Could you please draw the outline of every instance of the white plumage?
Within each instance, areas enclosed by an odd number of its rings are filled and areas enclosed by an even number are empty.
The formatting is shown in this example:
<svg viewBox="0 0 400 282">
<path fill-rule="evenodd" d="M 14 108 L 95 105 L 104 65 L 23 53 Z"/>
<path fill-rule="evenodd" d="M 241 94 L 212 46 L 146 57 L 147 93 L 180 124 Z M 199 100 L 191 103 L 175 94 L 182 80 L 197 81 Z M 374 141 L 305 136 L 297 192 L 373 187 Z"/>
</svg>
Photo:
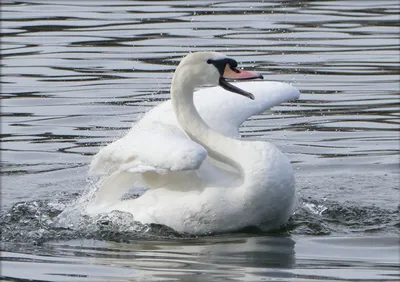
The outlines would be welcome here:
<svg viewBox="0 0 400 282">
<path fill-rule="evenodd" d="M 271 107 L 287 101 L 297 99 L 300 94 L 298 90 L 288 84 L 277 82 L 260 81 L 235 83 L 234 85 L 254 95 L 254 100 L 229 92 L 219 87 L 205 88 L 193 93 L 193 89 L 204 84 L 217 84 L 220 73 L 212 64 L 206 63 L 208 59 L 219 60 L 227 57 L 218 53 L 205 52 L 191 54 L 182 61 L 175 73 L 171 89 L 172 100 L 164 102 L 147 113 L 125 136 L 103 148 L 93 157 L 89 173 L 103 175 L 102 185 L 97 193 L 96 198 L 86 209 L 90 215 L 118 210 L 132 213 L 135 220 L 145 223 L 155 223 L 167 225 L 178 231 L 199 234 L 211 232 L 226 232 L 249 226 L 257 226 L 267 229 L 277 228 L 284 224 L 293 212 L 295 191 L 293 171 L 289 161 L 274 145 L 267 142 L 243 140 L 238 139 L 239 126 L 250 116 L 263 112 Z M 121 197 L 135 185 L 146 186 L 150 189 L 138 198 L 121 201 Z"/>
</svg>

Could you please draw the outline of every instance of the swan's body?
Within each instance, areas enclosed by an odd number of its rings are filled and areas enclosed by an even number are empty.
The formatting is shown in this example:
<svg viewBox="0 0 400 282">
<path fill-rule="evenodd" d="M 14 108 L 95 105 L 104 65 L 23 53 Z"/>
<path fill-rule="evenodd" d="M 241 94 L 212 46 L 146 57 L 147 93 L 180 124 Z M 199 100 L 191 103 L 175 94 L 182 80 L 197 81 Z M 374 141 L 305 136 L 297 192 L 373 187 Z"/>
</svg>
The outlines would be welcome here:
<svg viewBox="0 0 400 282">
<path fill-rule="evenodd" d="M 87 209 L 90 214 L 118 210 L 132 213 L 134 219 L 143 223 L 155 223 L 167 225 L 178 231 L 196 234 L 231 231 L 250 226 L 257 226 L 267 229 L 278 228 L 285 223 L 292 213 L 294 206 L 294 174 L 289 160 L 272 144 L 267 142 L 238 140 L 238 127 L 247 118 L 280 103 L 298 98 L 299 92 L 293 87 L 287 84 L 275 82 L 256 82 L 235 84 L 242 89 L 243 95 L 254 95 L 254 101 L 238 95 L 234 95 L 218 87 L 197 91 L 193 97 L 194 87 L 206 84 L 216 84 L 219 77 L 218 70 L 212 65 L 227 57 L 218 53 L 194 53 L 185 58 L 178 67 L 175 73 L 171 88 L 172 99 L 158 106 L 144 116 L 124 137 L 101 149 L 92 161 L 91 172 L 107 174 L 95 200 Z M 121 197 L 135 184 L 151 188 L 138 198 L 121 201 Z M 206 59 L 210 57 L 214 60 L 211 65 Z"/>
</svg>

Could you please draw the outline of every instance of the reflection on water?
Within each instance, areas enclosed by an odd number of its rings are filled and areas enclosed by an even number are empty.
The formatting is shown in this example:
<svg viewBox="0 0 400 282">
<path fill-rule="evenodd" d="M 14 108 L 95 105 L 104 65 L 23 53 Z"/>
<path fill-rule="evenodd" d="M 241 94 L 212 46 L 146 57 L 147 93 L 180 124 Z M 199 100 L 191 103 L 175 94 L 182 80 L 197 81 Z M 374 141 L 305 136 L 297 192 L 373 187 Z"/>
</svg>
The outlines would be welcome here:
<svg viewBox="0 0 400 282">
<path fill-rule="evenodd" d="M 399 260 L 392 252 L 399 243 L 387 238 L 399 232 L 398 182 L 399 144 L 399 57 L 398 22 L 399 6 L 397 1 L 218 1 L 112 1 L 108 2 L 59 0 L 55 1 L 29 0 L 25 1 L 3 1 L 1 6 L 2 104 L 1 136 L 2 200 L 1 224 L 6 255 L 2 275 L 22 279 L 35 277 L 39 280 L 57 280 L 96 281 L 110 279 L 128 280 L 130 276 L 141 280 L 177 279 L 198 281 L 235 279 L 253 281 L 272 278 L 295 281 L 345 279 L 396 281 L 392 263 Z M 169 85 L 173 70 L 182 56 L 190 51 L 218 50 L 236 58 L 242 67 L 253 69 L 265 74 L 266 79 L 292 83 L 303 93 L 299 101 L 282 105 L 265 114 L 254 116 L 242 126 L 242 137 L 269 140 L 278 145 L 291 159 L 296 169 L 300 206 L 284 234 L 292 233 L 292 238 L 281 235 L 255 237 L 230 234 L 186 242 L 166 240 L 164 236 L 179 236 L 165 231 L 151 234 L 161 242 L 147 244 L 141 241 L 136 244 L 108 243 L 116 236 L 139 236 L 131 233 L 73 233 L 51 227 L 52 218 L 86 186 L 87 163 L 98 148 L 120 136 L 146 111 L 169 97 Z M 363 255 L 366 249 L 358 238 L 351 243 L 353 253 L 344 252 L 349 242 L 329 241 L 329 247 L 302 235 L 359 234 L 363 236 L 375 234 L 390 236 L 368 242 L 369 246 L 380 241 L 391 246 L 391 250 L 378 247 L 374 252 L 389 260 L 376 263 Z M 139 249 L 153 247 L 149 254 Z M 344 246 L 338 253 L 333 252 L 339 246 Z M 36 246 L 31 241 L 44 245 Z"/>
<path fill-rule="evenodd" d="M 298 281 L 352 281 L 356 280 L 367 281 L 396 281 L 399 277 L 396 260 L 398 256 L 398 240 L 394 237 L 374 237 L 357 239 L 345 238 L 300 238 L 296 244 L 290 237 L 279 237 L 267 236 L 259 237 L 230 234 L 223 236 L 164 242 L 150 241 L 141 241 L 129 244 L 87 240 L 75 240 L 62 243 L 52 243 L 42 247 L 29 247 L 23 251 L 32 254 L 18 254 L 5 252 L 3 264 L 5 268 L 4 277 L 9 277 L 14 269 L 19 269 L 19 277 L 28 279 L 34 276 L 43 281 L 63 281 L 67 276 L 69 281 L 133 281 L 156 281 L 165 280 L 194 281 L 265 281 L 266 279 Z M 29 268 L 21 268 L 25 263 Z"/>
<path fill-rule="evenodd" d="M 144 241 L 136 244 L 107 243 L 99 241 L 69 241 L 62 244 L 51 244 L 45 248 L 36 248 L 35 255 L 23 255 L 23 260 L 32 263 L 39 263 L 43 267 L 39 270 L 33 270 L 35 275 L 43 279 L 51 279 L 58 278 L 58 274 L 49 274 L 55 265 L 62 270 L 64 274 L 73 276 L 78 275 L 90 280 L 111 278 L 118 279 L 124 278 L 143 279 L 150 281 L 161 279 L 179 279 L 186 282 L 195 275 L 195 281 L 211 281 L 227 279 L 253 279 L 257 277 L 274 277 L 281 278 L 296 277 L 288 269 L 295 267 L 295 260 L 294 241 L 288 237 L 257 237 L 245 238 L 239 235 L 230 235 L 215 238 L 172 241 L 167 244 L 158 242 L 148 242 Z M 21 258 L 6 252 L 7 259 L 5 265 L 17 267 L 22 263 Z M 79 264 L 84 265 L 85 270 L 79 268 Z M 94 256 L 89 262 L 86 258 Z M 57 259 L 61 254 L 63 259 Z M 29 277 L 26 272 L 25 277 Z M 131 269 L 135 269 L 134 273 Z"/>
</svg>

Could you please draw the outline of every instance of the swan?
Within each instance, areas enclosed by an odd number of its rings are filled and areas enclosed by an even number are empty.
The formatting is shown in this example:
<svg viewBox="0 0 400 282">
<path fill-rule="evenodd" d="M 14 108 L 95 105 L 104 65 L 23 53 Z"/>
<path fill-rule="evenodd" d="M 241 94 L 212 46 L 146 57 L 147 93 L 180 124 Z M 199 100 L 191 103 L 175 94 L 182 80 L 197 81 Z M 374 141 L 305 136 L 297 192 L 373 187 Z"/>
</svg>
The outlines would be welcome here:
<svg viewBox="0 0 400 282">
<path fill-rule="evenodd" d="M 295 188 L 294 173 L 289 160 L 277 147 L 269 142 L 239 139 L 239 125 L 250 116 L 263 112 L 271 107 L 287 101 L 297 99 L 300 94 L 296 88 L 286 83 L 261 81 L 230 83 L 226 80 L 243 80 L 263 78 L 259 73 L 239 69 L 235 60 L 221 53 L 213 52 L 196 52 L 188 55 L 182 59 L 174 74 L 171 85 L 171 99 L 150 110 L 141 120 L 134 124 L 124 137 L 104 147 L 92 158 L 89 175 L 102 175 L 100 187 L 96 192 L 94 199 L 86 208 L 89 215 L 95 215 L 116 210 L 131 213 L 135 221 L 145 224 L 155 223 L 168 226 L 179 232 L 194 234 L 203 234 L 229 232 L 250 226 L 254 226 L 267 230 L 275 229 L 283 226 L 294 211 Z M 148 188 L 142 195 L 134 199 L 120 200 L 134 186 Z M 209 85 L 215 87 L 202 89 L 194 93 L 195 87 Z"/>
</svg>

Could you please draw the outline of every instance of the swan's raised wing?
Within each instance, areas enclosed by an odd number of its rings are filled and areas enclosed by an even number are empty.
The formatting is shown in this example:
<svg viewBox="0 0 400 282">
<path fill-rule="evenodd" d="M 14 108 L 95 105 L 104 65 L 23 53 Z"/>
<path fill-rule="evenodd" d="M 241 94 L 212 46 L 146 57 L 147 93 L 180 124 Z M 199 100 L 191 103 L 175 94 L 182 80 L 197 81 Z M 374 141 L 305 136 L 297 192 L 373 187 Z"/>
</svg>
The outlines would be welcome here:
<svg viewBox="0 0 400 282">
<path fill-rule="evenodd" d="M 249 117 L 263 112 L 272 107 L 291 100 L 295 100 L 299 98 L 300 92 L 294 87 L 285 83 L 269 81 L 252 81 L 250 82 L 244 82 L 232 83 L 236 86 L 251 93 L 255 96 L 254 100 L 227 91 L 220 87 L 205 88 L 195 92 L 194 97 L 194 103 L 202 118 L 214 129 L 228 136 L 235 137 L 239 137 L 239 126 Z M 147 113 L 143 120 L 161 121 L 173 125 L 178 126 L 170 101 L 167 101 Z"/>
<path fill-rule="evenodd" d="M 166 175 L 169 171 L 181 171 L 194 170 L 198 168 L 207 156 L 207 151 L 200 145 L 192 141 L 178 128 L 172 125 L 162 123 L 157 121 L 143 120 L 133 126 L 131 130 L 122 138 L 110 144 L 103 148 L 93 157 L 89 173 L 92 174 L 106 174 L 110 175 L 117 172 L 141 173 L 151 171 Z"/>
</svg>

